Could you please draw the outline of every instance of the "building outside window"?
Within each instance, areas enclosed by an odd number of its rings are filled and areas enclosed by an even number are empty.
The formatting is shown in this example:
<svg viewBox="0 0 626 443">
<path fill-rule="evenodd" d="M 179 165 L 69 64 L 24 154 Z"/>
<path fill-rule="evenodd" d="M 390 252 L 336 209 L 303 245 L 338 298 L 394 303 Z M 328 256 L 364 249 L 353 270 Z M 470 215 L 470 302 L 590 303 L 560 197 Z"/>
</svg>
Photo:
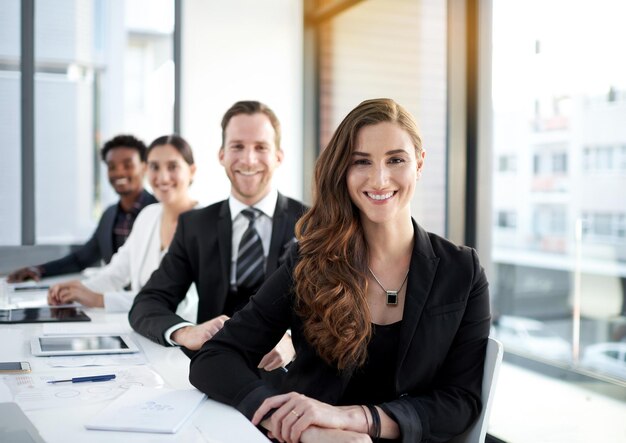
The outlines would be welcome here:
<svg viewBox="0 0 626 443">
<path fill-rule="evenodd" d="M 556 174 L 567 174 L 567 153 L 563 152 L 561 153 L 556 153 L 552 154 L 552 172 Z"/>
<path fill-rule="evenodd" d="M 603 363 L 598 356 L 600 347 L 613 353 L 626 339 L 626 245 L 624 237 L 626 218 L 626 172 L 624 168 L 623 149 L 626 137 L 626 59 L 614 55 L 626 52 L 626 32 L 618 19 L 618 2 L 493 2 L 492 96 L 493 100 L 493 162 L 500 165 L 514 139 L 519 145 L 516 170 L 505 174 L 494 174 L 492 178 L 492 213 L 498 227 L 492 237 L 492 294 L 496 319 L 505 318 L 500 334 L 508 352 L 545 361 L 616 384 L 626 383 L 626 362 L 616 370 L 612 363 Z M 538 325 L 548 334 L 530 340 L 510 340 L 510 327 L 524 328 Z M 516 214 L 516 230 L 502 232 L 510 213 Z M 566 9 L 568 20 L 563 20 Z"/>
<path fill-rule="evenodd" d="M 515 172 L 517 168 L 517 158 L 515 154 L 509 154 L 505 155 L 500 155 L 498 158 L 498 171 L 503 173 L 506 172 Z"/>
<path fill-rule="evenodd" d="M 498 211 L 497 216 L 497 227 L 502 228 L 515 229 L 517 225 L 517 219 L 516 215 L 514 211 Z"/>
</svg>

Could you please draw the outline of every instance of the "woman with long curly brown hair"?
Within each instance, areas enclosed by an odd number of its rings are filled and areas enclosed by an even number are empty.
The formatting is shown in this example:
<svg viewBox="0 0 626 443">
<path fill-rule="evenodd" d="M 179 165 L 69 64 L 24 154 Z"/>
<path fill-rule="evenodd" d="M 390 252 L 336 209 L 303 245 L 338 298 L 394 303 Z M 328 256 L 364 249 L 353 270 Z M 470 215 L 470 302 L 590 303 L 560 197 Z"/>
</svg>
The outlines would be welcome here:
<svg viewBox="0 0 626 443">
<path fill-rule="evenodd" d="M 415 122 L 406 110 L 389 98 L 364 101 L 345 117 L 315 165 L 314 204 L 296 226 L 297 245 L 283 267 L 276 271 L 251 300 L 192 360 L 190 381 L 213 398 L 235 406 L 280 442 L 369 441 L 373 438 L 396 439 L 406 442 L 447 440 L 467 429 L 479 413 L 482 373 L 490 320 L 488 285 L 474 249 L 460 247 L 422 229 L 411 217 L 410 203 L 424 164 L 425 154 Z M 264 353 L 271 349 L 286 327 L 291 329 L 296 355 L 282 386 L 270 386 L 259 379 L 254 370 Z"/>
</svg>

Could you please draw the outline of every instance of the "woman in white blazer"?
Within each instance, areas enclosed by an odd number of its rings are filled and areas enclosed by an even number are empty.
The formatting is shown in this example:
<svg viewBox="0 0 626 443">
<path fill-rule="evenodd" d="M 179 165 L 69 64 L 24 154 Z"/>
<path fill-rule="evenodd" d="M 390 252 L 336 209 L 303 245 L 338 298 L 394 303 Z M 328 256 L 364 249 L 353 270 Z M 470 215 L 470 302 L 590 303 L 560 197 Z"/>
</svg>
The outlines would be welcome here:
<svg viewBox="0 0 626 443">
<path fill-rule="evenodd" d="M 159 203 L 144 208 L 137 217 L 130 235 L 125 243 L 112 258 L 110 263 L 91 277 L 83 281 L 75 280 L 53 286 L 48 292 L 48 303 L 52 305 L 69 303 L 75 301 L 89 307 L 103 307 L 109 312 L 124 312 L 129 310 L 132 305 L 134 297 L 158 267 L 170 244 L 176 228 L 178 217 L 181 213 L 198 207 L 198 202 L 192 199 L 189 193 L 189 188 L 196 170 L 190 145 L 181 137 L 176 135 L 158 137 L 149 147 L 147 157 L 149 182 Z M 194 285 L 192 285 L 184 302 L 179 305 L 177 313 L 187 320 L 196 322 L 198 296 Z"/>
</svg>

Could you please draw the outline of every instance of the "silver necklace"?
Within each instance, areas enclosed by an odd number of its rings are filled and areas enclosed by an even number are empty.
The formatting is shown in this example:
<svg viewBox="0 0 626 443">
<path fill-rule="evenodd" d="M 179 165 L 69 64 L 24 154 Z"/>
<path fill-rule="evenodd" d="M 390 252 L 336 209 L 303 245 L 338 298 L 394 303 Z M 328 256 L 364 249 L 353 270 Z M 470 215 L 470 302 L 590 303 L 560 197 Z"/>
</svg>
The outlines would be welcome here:
<svg viewBox="0 0 626 443">
<path fill-rule="evenodd" d="M 396 291 L 391 290 L 387 290 L 382 284 L 373 272 L 368 265 L 368 269 L 371 274 L 380 287 L 385 291 L 386 295 L 386 305 L 398 305 L 398 294 L 402 289 L 408 278 L 409 271 L 407 269 L 407 273 L 400 287 Z"/>
</svg>

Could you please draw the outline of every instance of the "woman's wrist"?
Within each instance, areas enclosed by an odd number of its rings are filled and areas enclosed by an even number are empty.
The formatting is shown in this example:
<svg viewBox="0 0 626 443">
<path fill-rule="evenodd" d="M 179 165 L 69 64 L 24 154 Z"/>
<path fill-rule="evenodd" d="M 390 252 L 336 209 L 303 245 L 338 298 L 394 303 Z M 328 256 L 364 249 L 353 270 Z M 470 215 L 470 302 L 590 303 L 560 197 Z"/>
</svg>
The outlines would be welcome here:
<svg viewBox="0 0 626 443">
<path fill-rule="evenodd" d="M 339 408 L 343 410 L 345 418 L 345 422 L 342 429 L 360 433 L 369 434 L 370 426 L 371 421 L 369 417 L 369 411 L 363 409 L 363 407 L 359 405 L 354 405 L 350 406 L 343 406 Z"/>
<path fill-rule="evenodd" d="M 363 413 L 363 415 L 365 419 L 366 424 L 365 433 L 369 436 L 371 432 L 371 427 L 370 423 L 371 421 L 371 416 L 369 415 L 369 411 L 367 407 L 363 405 L 359 405 Z"/>
</svg>

